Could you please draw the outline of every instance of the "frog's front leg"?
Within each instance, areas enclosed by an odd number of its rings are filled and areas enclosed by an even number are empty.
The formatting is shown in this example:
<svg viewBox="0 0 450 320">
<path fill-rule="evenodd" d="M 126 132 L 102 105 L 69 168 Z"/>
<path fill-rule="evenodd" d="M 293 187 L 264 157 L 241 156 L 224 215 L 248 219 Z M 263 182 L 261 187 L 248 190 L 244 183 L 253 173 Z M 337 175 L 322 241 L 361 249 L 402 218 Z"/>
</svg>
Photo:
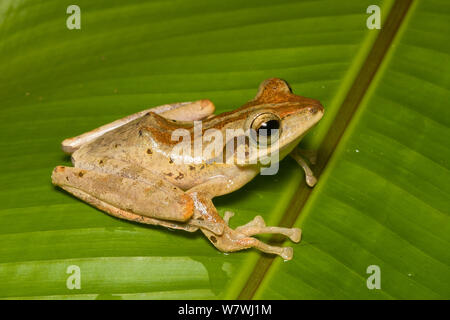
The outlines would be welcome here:
<svg viewBox="0 0 450 320">
<path fill-rule="evenodd" d="M 291 241 L 295 242 L 299 242 L 301 237 L 301 229 L 297 228 L 285 228 L 273 226 L 266 226 L 264 219 L 260 216 L 256 216 L 253 220 L 244 225 L 237 227 L 235 231 L 242 233 L 248 236 L 259 234 L 280 234 L 289 237 Z M 234 213 L 230 211 L 225 211 L 223 219 L 228 226 L 230 218 L 234 216 Z"/>
<path fill-rule="evenodd" d="M 314 164 L 316 160 L 317 152 L 313 151 L 306 150 L 302 150 L 298 148 L 295 148 L 290 154 L 290 155 L 303 169 L 305 173 L 305 176 L 306 182 L 308 186 L 313 187 L 317 183 L 317 179 L 308 164 L 305 158 L 307 158 L 311 164 Z"/>
</svg>

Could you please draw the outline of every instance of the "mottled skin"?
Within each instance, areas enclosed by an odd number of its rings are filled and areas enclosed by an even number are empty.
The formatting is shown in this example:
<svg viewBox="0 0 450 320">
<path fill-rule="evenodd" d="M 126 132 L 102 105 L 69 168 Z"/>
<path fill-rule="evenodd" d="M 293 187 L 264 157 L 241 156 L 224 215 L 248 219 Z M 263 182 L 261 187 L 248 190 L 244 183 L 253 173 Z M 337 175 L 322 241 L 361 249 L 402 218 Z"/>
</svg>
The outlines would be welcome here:
<svg viewBox="0 0 450 320">
<path fill-rule="evenodd" d="M 173 132 L 180 128 L 188 129 L 192 144 L 196 135 L 208 136 L 209 129 L 221 130 L 225 145 L 233 141 L 226 141 L 226 129 L 247 129 L 262 121 L 276 119 L 280 126 L 278 144 L 267 147 L 273 152 L 276 146 L 281 160 L 293 150 L 304 135 L 323 116 L 323 108 L 318 101 L 292 94 L 286 82 L 272 77 L 262 83 L 255 98 L 236 110 L 213 116 L 214 106 L 209 100 L 163 106 L 143 111 L 63 142 L 63 150 L 72 154 L 73 167 L 55 167 L 52 176 L 53 183 L 94 206 L 112 215 L 128 220 L 186 230 L 191 232 L 200 229 L 219 250 L 226 252 L 254 247 L 268 253 L 278 254 L 285 259 L 292 259 L 292 248 L 269 246 L 250 236 L 262 233 L 278 233 L 286 235 L 296 242 L 300 241 L 300 230 L 296 228 L 267 227 L 260 216 L 245 225 L 232 230 L 227 223 L 232 214 L 227 212 L 222 220 L 210 199 L 237 190 L 255 177 L 261 169 L 259 164 L 238 164 L 234 161 L 219 163 L 213 160 L 224 159 L 224 153 L 184 157 L 182 164 L 173 158 L 172 148 L 180 141 L 171 139 Z M 307 179 L 314 179 L 312 173 L 298 153 L 293 151 L 293 156 L 307 172 Z M 202 130 L 194 130 L 193 120 L 202 120 Z M 253 144 L 247 143 L 245 148 L 258 148 Z M 203 141 L 203 149 L 208 148 L 208 142 Z"/>
</svg>

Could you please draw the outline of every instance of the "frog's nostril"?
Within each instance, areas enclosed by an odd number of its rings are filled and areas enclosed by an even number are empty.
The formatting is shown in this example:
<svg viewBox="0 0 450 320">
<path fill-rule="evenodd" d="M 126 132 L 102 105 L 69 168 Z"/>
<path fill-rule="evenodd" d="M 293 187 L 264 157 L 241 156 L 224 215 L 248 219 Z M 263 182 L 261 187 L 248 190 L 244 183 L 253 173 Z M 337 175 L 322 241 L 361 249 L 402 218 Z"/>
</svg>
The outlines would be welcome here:
<svg viewBox="0 0 450 320">
<path fill-rule="evenodd" d="M 323 111 L 323 107 L 322 107 L 318 105 L 313 105 L 315 106 L 312 106 L 308 109 L 310 109 L 310 113 L 313 114 L 315 114 L 319 112 L 319 111 Z"/>
<path fill-rule="evenodd" d="M 310 113 L 312 114 L 316 114 L 318 111 L 319 110 L 317 106 L 314 106 L 310 107 Z"/>
</svg>

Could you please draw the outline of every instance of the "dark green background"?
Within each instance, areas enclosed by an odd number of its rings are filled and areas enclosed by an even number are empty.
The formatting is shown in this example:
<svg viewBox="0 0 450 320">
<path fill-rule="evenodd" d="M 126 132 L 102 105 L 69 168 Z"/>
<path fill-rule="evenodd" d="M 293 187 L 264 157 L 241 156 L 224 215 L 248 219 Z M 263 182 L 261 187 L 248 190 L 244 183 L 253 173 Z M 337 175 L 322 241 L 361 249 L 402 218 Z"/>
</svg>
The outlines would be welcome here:
<svg viewBox="0 0 450 320">
<path fill-rule="evenodd" d="M 287 79 L 295 93 L 321 100 L 327 115 L 301 145 L 318 150 L 334 133 L 328 129 L 338 126 L 348 96 L 380 31 L 366 28 L 366 8 L 372 4 L 380 5 L 383 27 L 395 1 L 268 1 L 264 0 L 236 1 L 77 1 L 45 0 L 24 1 L 2 0 L 0 6 L 0 298 L 145 298 L 234 298 L 239 297 L 272 299 L 331 298 L 450 298 L 450 223 L 449 219 L 450 169 L 450 112 L 447 104 L 450 99 L 450 5 L 446 0 L 413 1 L 349 125 L 342 125 L 344 134 L 301 212 L 293 212 L 304 233 L 303 241 L 295 247 L 294 259 L 288 263 L 274 257 L 267 272 L 258 275 L 262 255 L 254 249 L 227 255 L 218 251 L 199 234 L 191 234 L 135 224 L 113 218 L 52 187 L 49 177 L 54 166 L 70 164 L 60 149 L 60 141 L 126 115 L 160 104 L 208 98 L 215 102 L 218 112 L 232 110 L 253 97 L 261 80 L 272 77 Z M 230 223 L 234 228 L 261 214 L 270 225 L 282 222 L 292 200 L 304 188 L 303 173 L 291 159 L 285 159 L 277 176 L 259 176 L 238 192 L 214 200 L 220 212 L 231 210 L 237 213 Z M 66 7 L 72 3 L 81 7 L 81 30 L 66 29 Z M 66 289 L 67 266 L 76 265 L 81 268 L 81 290 Z M 366 285 L 368 265 L 379 265 L 381 272 L 381 290 L 369 290 Z M 245 289 L 253 285 L 250 295 Z"/>
</svg>

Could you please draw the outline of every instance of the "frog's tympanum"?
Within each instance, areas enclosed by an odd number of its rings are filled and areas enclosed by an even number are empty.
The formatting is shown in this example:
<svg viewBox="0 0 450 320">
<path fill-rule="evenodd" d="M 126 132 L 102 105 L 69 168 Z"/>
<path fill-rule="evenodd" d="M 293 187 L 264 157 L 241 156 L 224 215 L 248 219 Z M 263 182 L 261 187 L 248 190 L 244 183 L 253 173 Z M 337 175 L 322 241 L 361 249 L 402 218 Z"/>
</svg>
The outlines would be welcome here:
<svg viewBox="0 0 450 320">
<path fill-rule="evenodd" d="M 231 252 L 253 247 L 267 253 L 277 254 L 287 260 L 292 259 L 293 248 L 268 245 L 253 237 L 258 234 L 269 233 L 285 235 L 295 242 L 300 242 L 301 229 L 267 226 L 261 216 L 257 216 L 250 222 L 234 229 L 229 227 L 229 220 L 233 213 L 227 212 L 221 218 L 212 202 L 212 198 L 236 191 L 254 178 L 261 170 L 262 164 L 258 161 L 245 164 L 232 161 L 217 161 L 223 155 L 216 155 L 212 162 L 211 156 L 185 155 L 181 162 L 172 158 L 172 150 L 179 141 L 173 139 L 172 132 L 181 128 L 190 132 L 194 144 L 194 121 L 202 121 L 201 135 L 211 129 L 219 130 L 226 140 L 226 129 L 254 129 L 259 135 L 260 129 L 278 129 L 277 143 L 270 145 L 271 151 L 277 151 L 279 161 L 289 154 L 304 168 L 308 185 L 313 186 L 316 181 L 312 172 L 296 147 L 303 136 L 322 118 L 324 110 L 318 101 L 293 94 L 285 81 L 272 77 L 261 84 L 255 98 L 234 111 L 213 115 L 214 105 L 208 100 L 166 105 L 142 111 L 62 142 L 62 149 L 71 155 L 73 167 L 56 166 L 52 174 L 52 182 L 73 195 L 95 207 L 116 217 L 146 224 L 156 225 L 193 232 L 200 229 L 215 247 L 224 252 Z M 247 148 L 251 146 L 258 148 L 258 144 L 246 142 Z M 203 142 L 202 149 L 210 147 L 209 143 Z M 224 146 L 229 145 L 230 141 L 223 141 Z M 264 130 L 267 137 L 271 131 Z"/>
</svg>

